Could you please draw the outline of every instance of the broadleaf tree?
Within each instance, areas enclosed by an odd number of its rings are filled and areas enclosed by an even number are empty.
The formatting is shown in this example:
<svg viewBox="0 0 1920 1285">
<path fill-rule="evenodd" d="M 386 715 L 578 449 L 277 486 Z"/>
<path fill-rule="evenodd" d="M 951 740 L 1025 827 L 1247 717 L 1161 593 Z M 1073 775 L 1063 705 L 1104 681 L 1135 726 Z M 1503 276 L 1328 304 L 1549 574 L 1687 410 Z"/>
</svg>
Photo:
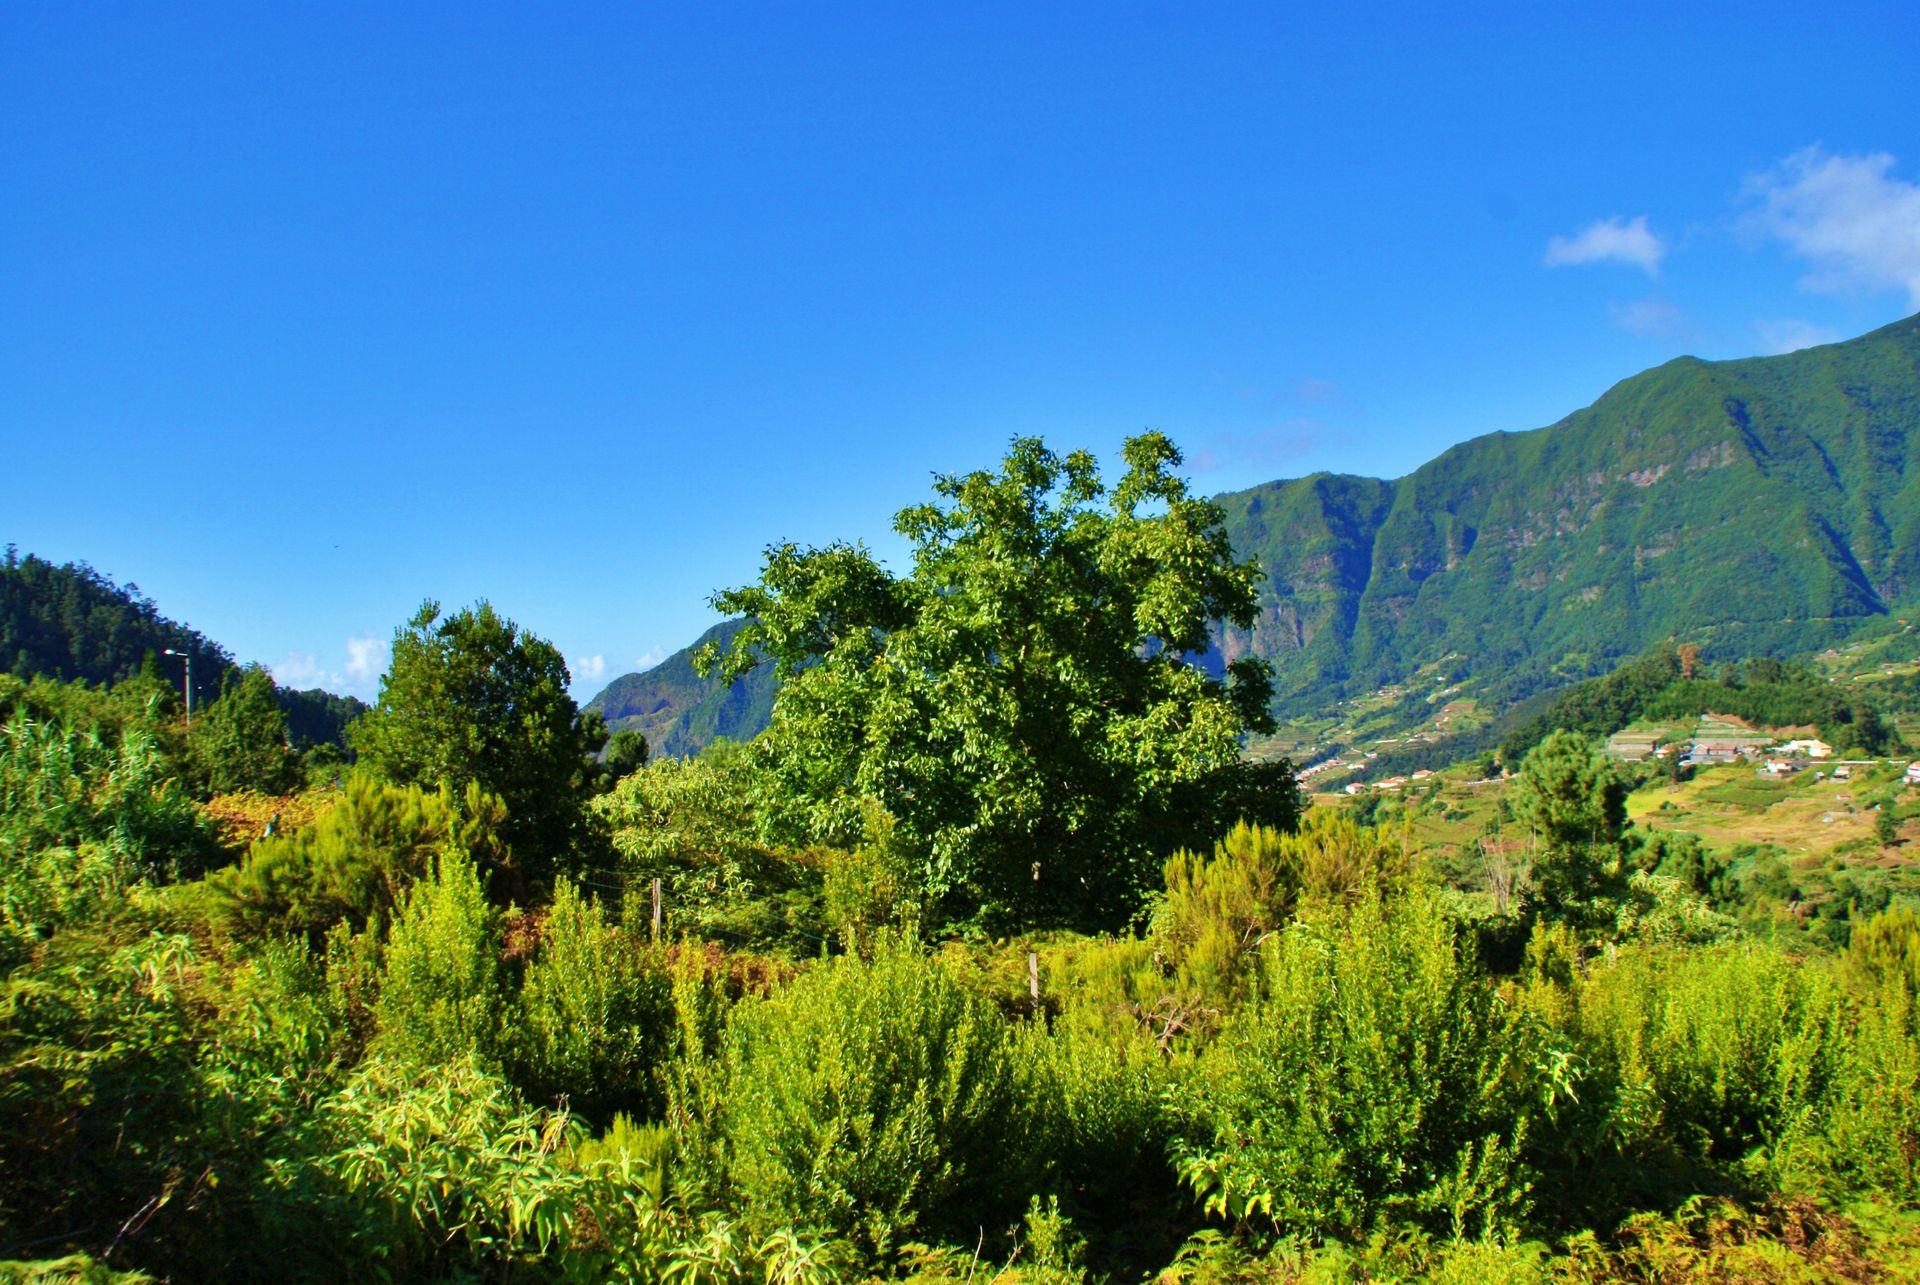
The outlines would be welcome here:
<svg viewBox="0 0 1920 1285">
<path fill-rule="evenodd" d="M 1290 765 L 1243 762 L 1241 736 L 1269 728 L 1270 672 L 1261 660 L 1234 660 L 1217 679 L 1191 661 L 1208 650 L 1210 621 L 1252 622 L 1257 566 L 1234 558 L 1216 505 L 1188 493 L 1176 446 L 1153 431 L 1125 442 L 1126 473 L 1109 492 L 1090 453 L 1056 454 L 1036 438 L 1016 438 L 998 470 L 937 477 L 934 501 L 900 511 L 895 528 L 912 543 L 913 570 L 895 577 L 860 544 L 770 547 L 759 584 L 717 593 L 715 607 L 750 618 L 724 654 L 710 646 L 697 663 L 729 680 L 768 660 L 783 678 L 770 727 L 756 742 L 765 822 L 778 842 L 856 845 L 875 801 L 894 819 L 893 839 L 911 852 L 926 892 L 948 917 L 998 924 L 1117 924 L 1137 910 L 1167 852 L 1211 841 L 1239 818 L 1291 827 L 1300 804 Z"/>
<path fill-rule="evenodd" d="M 458 799 L 472 783 L 505 804 L 507 815 L 499 830 L 512 857 L 508 893 L 525 879 L 538 884 L 574 860 L 593 835 L 585 805 L 594 788 L 591 756 L 604 745 L 604 724 L 584 716 L 568 691 L 570 674 L 558 649 L 498 614 L 487 601 L 442 618 L 439 605 L 429 600 L 396 634 L 377 704 L 348 729 L 361 765 L 394 784 L 449 785 Z"/>
</svg>

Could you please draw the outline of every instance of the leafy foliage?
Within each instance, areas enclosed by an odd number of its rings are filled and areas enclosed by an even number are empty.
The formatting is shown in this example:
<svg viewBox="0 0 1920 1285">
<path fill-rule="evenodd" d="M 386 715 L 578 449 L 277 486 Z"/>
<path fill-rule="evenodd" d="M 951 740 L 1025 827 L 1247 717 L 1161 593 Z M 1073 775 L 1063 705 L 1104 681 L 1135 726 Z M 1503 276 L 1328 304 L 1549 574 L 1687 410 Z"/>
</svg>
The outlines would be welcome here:
<svg viewBox="0 0 1920 1285">
<path fill-rule="evenodd" d="M 1211 860 L 1183 850 L 1170 858 L 1165 867 L 1165 895 L 1154 915 L 1154 940 L 1163 954 L 1193 991 L 1224 1007 L 1239 999 L 1269 937 L 1283 928 L 1303 905 L 1326 904 L 1389 887 L 1404 870 L 1398 851 L 1378 832 L 1359 826 L 1343 812 L 1311 811 L 1299 831 L 1291 834 L 1242 822 L 1215 846 Z"/>
<path fill-rule="evenodd" d="M 849 956 L 821 963 L 784 991 L 737 1011 L 728 1032 L 722 1128 L 730 1151 L 730 1177 L 756 1220 L 848 1236 L 876 1255 L 897 1249 L 910 1234 L 965 1234 L 982 1212 L 1019 1204 L 1020 1126 L 1014 1098 L 1014 1076 L 1000 1019 L 969 996 L 910 939 L 883 945 L 868 961 Z"/>
<path fill-rule="evenodd" d="M 437 856 L 432 876 L 409 887 L 389 939 L 376 1008 L 376 1050 L 426 1066 L 470 1056 L 496 1066 L 506 1037 L 502 1022 L 507 1010 L 499 961 L 500 919 L 484 894 L 477 866 L 463 853 L 450 849 Z"/>
<path fill-rule="evenodd" d="M 195 722 L 188 738 L 190 762 L 210 792 L 223 793 L 247 790 L 276 795 L 292 788 L 299 780 L 299 763 L 289 740 L 285 718 L 275 698 L 274 683 L 264 669 L 252 665 L 239 673 L 237 681 L 226 682 L 221 695 Z"/>
<path fill-rule="evenodd" d="M 671 978 L 660 954 L 646 950 L 607 919 L 600 907 L 563 878 L 541 924 L 540 951 L 526 968 L 510 1055 L 515 1081 L 537 1100 L 564 1099 L 591 1118 L 605 1119 L 617 1110 L 633 1110 L 644 1116 L 658 1112 L 653 1074 L 666 1057 L 674 1020 Z"/>
<path fill-rule="evenodd" d="M 539 881 L 566 865 L 589 836 L 584 808 L 591 786 L 589 755 L 599 750 L 568 691 L 568 673 L 561 655 L 551 644 L 524 632 L 485 602 L 442 619 L 438 604 L 429 602 L 395 634 L 389 671 L 383 676 L 379 701 L 349 732 L 362 765 L 383 779 L 402 785 L 450 786 L 460 801 L 471 784 L 496 797 L 507 807 L 501 833 L 518 875 Z"/>
<path fill-rule="evenodd" d="M 483 859 L 499 856 L 503 808 L 473 784 L 458 807 L 450 787 L 431 792 L 416 786 L 397 787 L 356 775 L 348 781 L 341 797 L 312 824 L 256 842 L 239 865 L 222 871 L 208 882 L 214 910 L 230 930 L 251 935 L 291 932 L 317 939 L 339 922 L 357 928 L 384 922 L 414 881 L 429 871 L 435 854 L 450 846 Z"/>
<path fill-rule="evenodd" d="M 1215 505 L 1192 497 L 1173 472 L 1181 456 L 1163 435 L 1148 433 L 1126 443 L 1127 472 L 1109 496 L 1088 453 L 1057 456 L 1036 439 L 1017 439 L 999 470 L 937 479 L 938 502 L 901 511 L 895 525 L 914 545 L 912 575 L 895 579 L 858 546 L 770 548 L 760 584 L 717 595 L 716 608 L 750 617 L 723 658 L 715 647 L 704 658 L 727 679 L 770 659 L 782 680 L 770 729 L 753 743 L 767 782 L 759 797 L 776 837 L 848 848 L 861 840 L 865 799 L 884 806 L 921 868 L 920 882 L 954 914 L 1027 922 L 1122 922 L 1133 910 L 1160 853 L 1214 836 L 1239 816 L 1288 826 L 1298 809 L 1290 771 L 1239 764 L 1239 734 L 1266 726 L 1267 672 L 1257 661 L 1235 662 L 1221 683 L 1183 659 L 1206 648 L 1210 619 L 1250 619 L 1255 568 L 1233 560 Z"/>
<path fill-rule="evenodd" d="M 1230 1021 L 1177 1097 L 1185 1118 L 1181 1174 L 1213 1212 L 1283 1231 L 1363 1233 L 1388 1221 L 1459 1234 L 1506 1230 L 1528 1211 L 1531 1180 L 1521 1154 L 1529 1132 L 1554 1100 L 1544 1069 L 1547 1051 L 1456 947 L 1453 928 L 1424 896 L 1390 904 L 1370 895 L 1353 906 L 1311 912 L 1265 946 L 1261 992 Z"/>
<path fill-rule="evenodd" d="M 1551 913 L 1572 916 L 1592 912 L 1596 900 L 1616 891 L 1620 862 L 1619 843 L 1626 823 L 1625 802 L 1629 787 L 1615 765 L 1579 734 L 1563 731 L 1553 733 L 1532 751 L 1523 762 L 1510 799 L 1515 817 L 1531 831 L 1537 841 L 1531 874 L 1539 896 Z"/>
<path fill-rule="evenodd" d="M 399 1279 L 441 1278 L 462 1268 L 536 1263 L 565 1239 L 589 1179 L 563 1162 L 571 1124 L 567 1117 L 525 1110 L 502 1081 L 464 1055 L 437 1062 L 369 1060 L 338 1093 L 323 1101 L 310 1139 L 311 1161 L 275 1165 L 273 1179 L 335 1230 L 311 1241 L 298 1267 L 312 1280 L 373 1274 Z"/>
</svg>

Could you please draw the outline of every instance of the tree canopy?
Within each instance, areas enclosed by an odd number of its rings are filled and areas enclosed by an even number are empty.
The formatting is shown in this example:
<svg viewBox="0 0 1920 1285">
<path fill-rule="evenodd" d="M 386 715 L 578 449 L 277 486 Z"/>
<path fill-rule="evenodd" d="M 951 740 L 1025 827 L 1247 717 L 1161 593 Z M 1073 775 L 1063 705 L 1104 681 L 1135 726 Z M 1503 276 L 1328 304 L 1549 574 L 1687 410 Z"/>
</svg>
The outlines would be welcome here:
<svg viewBox="0 0 1920 1285">
<path fill-rule="evenodd" d="M 391 662 L 376 705 L 349 730 L 362 765 L 393 783 L 450 787 L 459 797 L 473 784 L 504 802 L 508 815 L 500 829 L 517 868 L 540 879 L 565 860 L 585 836 L 585 803 L 591 788 L 589 756 L 600 749 L 604 726 L 584 719 L 568 691 L 569 673 L 558 649 L 497 614 L 487 601 L 442 619 L 438 603 L 429 601 L 395 634 Z"/>
<path fill-rule="evenodd" d="M 1267 728 L 1270 681 L 1263 661 L 1235 660 L 1219 681 L 1187 661 L 1208 648 L 1211 620 L 1251 621 L 1257 567 L 1234 559 L 1216 505 L 1188 494 L 1177 448 L 1161 433 L 1146 433 L 1125 442 L 1126 474 L 1109 493 L 1089 452 L 1057 455 L 1036 438 L 1017 438 L 999 469 L 937 478 L 934 501 L 900 511 L 895 526 L 913 545 L 912 573 L 894 577 L 860 544 L 770 547 L 759 584 L 716 594 L 715 607 L 751 618 L 724 653 L 709 647 L 699 663 L 731 680 L 769 658 L 783 679 L 770 728 L 754 745 L 765 778 L 766 822 L 780 841 L 857 844 L 874 800 L 893 816 L 931 895 L 952 914 L 1025 922 L 1118 922 L 1132 912 L 1167 851 L 1210 841 L 1239 817 L 1291 826 L 1299 805 L 1289 766 L 1242 763 L 1240 735 Z"/>
<path fill-rule="evenodd" d="M 195 722 L 189 736 L 189 758 L 209 789 L 216 792 L 250 789 L 272 794 L 291 788 L 299 778 L 299 760 L 290 743 L 285 716 L 275 698 L 275 689 L 271 676 L 259 665 L 251 665 L 224 684 L 221 696 Z"/>
<path fill-rule="evenodd" d="M 1552 733 L 1526 756 L 1510 795 L 1514 814 L 1539 841 L 1532 864 L 1536 890 L 1549 909 L 1559 914 L 1575 910 L 1606 890 L 1609 881 L 1618 871 L 1618 845 L 1627 825 L 1626 804 L 1628 786 L 1615 765 L 1580 734 L 1564 730 Z"/>
</svg>

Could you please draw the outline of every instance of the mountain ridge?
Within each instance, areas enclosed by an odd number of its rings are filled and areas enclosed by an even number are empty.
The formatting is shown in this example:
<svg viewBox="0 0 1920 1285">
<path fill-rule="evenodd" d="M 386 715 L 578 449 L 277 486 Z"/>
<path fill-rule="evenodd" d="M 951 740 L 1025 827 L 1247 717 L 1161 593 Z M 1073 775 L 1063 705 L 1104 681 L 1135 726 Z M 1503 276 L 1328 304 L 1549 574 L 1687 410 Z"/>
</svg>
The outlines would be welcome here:
<svg viewBox="0 0 1920 1285">
<path fill-rule="evenodd" d="M 1403 478 L 1385 481 L 1317 474 L 1219 496 L 1237 552 L 1258 558 L 1267 575 L 1253 628 L 1220 631 L 1221 655 L 1256 654 L 1276 663 L 1281 713 L 1386 682 L 1458 650 L 1474 669 L 1510 668 L 1506 696 L 1521 697 L 1551 676 L 1582 678 L 1668 634 L 1693 634 L 1723 649 L 1773 653 L 1833 641 L 1834 631 L 1784 626 L 1882 616 L 1920 584 L 1920 433 L 1920 319 L 1909 318 L 1852 341 L 1779 357 L 1713 362 L 1683 357 L 1619 382 L 1592 404 L 1543 429 L 1488 434 L 1454 445 Z M 1363 507 L 1350 493 L 1372 487 L 1374 503 Z"/>
<path fill-rule="evenodd" d="M 1920 597 L 1920 315 L 1845 341 L 1778 356 L 1711 361 L 1685 355 L 1618 381 L 1591 404 L 1539 429 L 1492 431 L 1453 445 L 1396 480 L 1322 472 L 1217 495 L 1236 553 L 1257 559 L 1265 574 L 1252 627 L 1221 626 L 1200 665 L 1215 670 L 1246 654 L 1274 664 L 1277 715 L 1305 717 L 1427 669 L 1501 707 L 1597 674 L 1669 637 L 1703 643 L 1709 655 L 1789 655 L 1819 650 Z M 616 728 L 650 719 L 662 731 L 661 752 L 692 752 L 708 733 L 750 737 L 772 707 L 771 678 L 759 670 L 725 693 L 692 673 L 689 648 L 642 675 L 625 675 L 594 700 Z M 651 701 L 652 713 L 613 714 Z"/>
</svg>

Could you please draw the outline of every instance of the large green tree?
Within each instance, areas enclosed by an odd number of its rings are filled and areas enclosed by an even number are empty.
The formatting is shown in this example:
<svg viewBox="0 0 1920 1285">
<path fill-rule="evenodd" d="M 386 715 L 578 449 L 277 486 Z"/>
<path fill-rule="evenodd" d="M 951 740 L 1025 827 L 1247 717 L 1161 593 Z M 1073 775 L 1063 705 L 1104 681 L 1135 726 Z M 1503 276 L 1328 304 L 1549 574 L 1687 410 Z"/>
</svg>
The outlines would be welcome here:
<svg viewBox="0 0 1920 1285">
<path fill-rule="evenodd" d="M 1208 649 L 1211 620 L 1252 621 L 1256 566 L 1234 560 L 1216 505 L 1191 495 L 1176 472 L 1182 456 L 1164 434 L 1146 433 L 1125 442 L 1126 475 L 1108 491 L 1089 452 L 1057 455 L 1036 438 L 1017 438 L 999 469 L 936 479 L 936 501 L 901 511 L 895 527 L 913 543 L 913 571 L 896 578 L 859 545 L 770 547 L 759 584 L 716 594 L 715 606 L 750 618 L 723 657 L 710 647 L 700 661 L 731 679 L 769 658 L 783 679 L 770 728 L 755 744 L 772 838 L 854 845 L 874 799 L 890 813 L 930 892 L 950 915 L 979 916 L 987 923 L 1116 923 L 1133 913 L 1167 851 L 1210 841 L 1239 817 L 1291 826 L 1299 801 L 1289 766 L 1243 763 L 1239 737 L 1268 726 L 1269 676 L 1264 662 L 1242 658 L 1217 679 L 1190 661 Z"/>
<path fill-rule="evenodd" d="M 500 828 L 517 875 L 540 882 L 575 857 L 590 833 L 585 808 L 593 777 L 591 758 L 604 741 L 604 725 L 584 718 L 568 691 L 569 673 L 559 650 L 499 615 L 487 601 L 442 619 L 438 603 L 429 601 L 397 633 L 377 704 L 348 731 L 362 765 L 396 784 L 449 785 L 459 798 L 471 783 L 505 803 L 508 816 Z"/>
</svg>

